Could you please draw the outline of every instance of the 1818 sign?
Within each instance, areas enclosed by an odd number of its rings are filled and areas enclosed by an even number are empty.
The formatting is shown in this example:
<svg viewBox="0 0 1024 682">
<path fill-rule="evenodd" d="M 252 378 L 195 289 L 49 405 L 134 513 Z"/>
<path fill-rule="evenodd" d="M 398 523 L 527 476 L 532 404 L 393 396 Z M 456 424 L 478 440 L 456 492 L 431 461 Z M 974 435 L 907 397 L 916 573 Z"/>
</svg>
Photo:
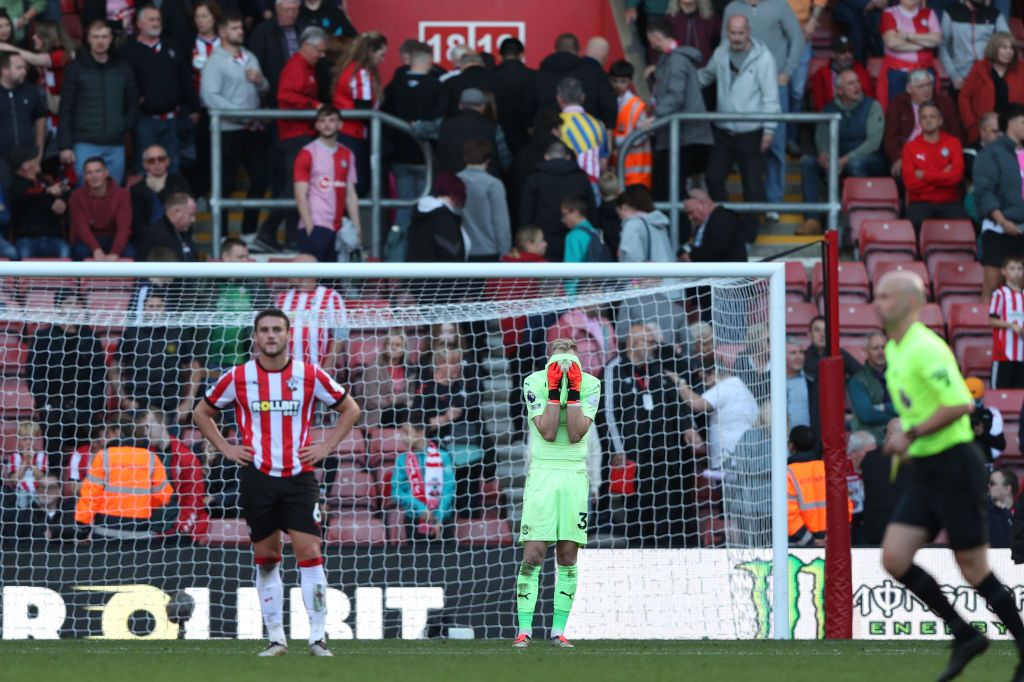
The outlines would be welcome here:
<svg viewBox="0 0 1024 682">
<path fill-rule="evenodd" d="M 496 53 L 502 41 L 508 38 L 517 38 L 525 43 L 525 22 L 441 22 L 425 21 L 419 23 L 419 39 L 432 47 L 434 62 L 449 70 L 453 65 L 450 60 L 451 49 L 465 44 L 475 51 L 492 53 Z"/>
</svg>

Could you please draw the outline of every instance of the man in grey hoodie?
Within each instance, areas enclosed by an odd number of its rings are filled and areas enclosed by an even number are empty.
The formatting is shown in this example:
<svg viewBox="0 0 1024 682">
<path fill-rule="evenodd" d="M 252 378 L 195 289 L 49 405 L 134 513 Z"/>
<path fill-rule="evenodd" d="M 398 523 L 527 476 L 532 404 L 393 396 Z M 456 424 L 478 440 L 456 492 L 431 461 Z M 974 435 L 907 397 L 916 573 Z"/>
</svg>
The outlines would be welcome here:
<svg viewBox="0 0 1024 682">
<path fill-rule="evenodd" d="M 678 113 L 705 113 L 706 109 L 697 77 L 697 70 L 702 60 L 701 52 L 694 47 L 680 46 L 674 37 L 671 23 L 664 17 L 649 20 L 647 27 L 647 37 L 652 50 L 660 56 L 655 70 L 651 112 L 655 119 Z M 683 148 L 680 155 L 679 198 L 685 196 L 686 176 L 702 173 L 705 169 L 708 148 L 713 142 L 710 124 L 705 121 L 681 123 L 681 140 Z M 653 190 L 656 200 L 667 200 L 669 195 L 669 128 L 663 127 L 656 131 L 653 158 Z"/>
<path fill-rule="evenodd" d="M 735 15 L 727 21 L 727 41 L 720 44 L 705 67 L 697 73 L 701 87 L 717 82 L 717 110 L 723 113 L 780 113 L 780 104 L 775 60 L 766 46 L 751 37 L 749 21 L 744 15 Z M 763 180 L 763 154 L 771 147 L 778 128 L 778 123 L 720 122 L 713 126 L 714 144 L 709 156 L 706 178 L 708 192 L 716 202 L 728 201 L 726 179 L 734 164 L 738 165 L 742 180 L 744 202 L 763 202 L 765 197 L 765 184 Z M 748 215 L 748 241 L 752 241 L 756 233 L 755 221 Z"/>
<path fill-rule="evenodd" d="M 496 262 L 511 248 L 512 236 L 506 194 L 503 183 L 487 171 L 494 152 L 491 143 L 487 140 L 477 138 L 468 140 L 464 144 L 464 154 L 465 168 L 457 174 L 466 186 L 466 200 L 462 213 L 464 231 L 468 234 L 471 246 L 468 260 L 472 262 Z"/>
<path fill-rule="evenodd" d="M 798 70 L 804 50 L 805 40 L 802 27 L 787 0 L 735 0 L 726 7 L 723 17 L 723 38 L 727 38 L 728 21 L 735 16 L 745 16 L 749 22 L 751 35 L 766 46 L 774 58 L 777 68 L 778 97 L 782 112 L 789 112 L 789 92 L 790 82 Z M 786 125 L 779 122 L 768 156 L 765 160 L 765 178 L 766 194 L 768 202 L 781 203 L 784 197 Z M 777 215 L 770 214 L 768 218 L 777 219 Z"/>
</svg>

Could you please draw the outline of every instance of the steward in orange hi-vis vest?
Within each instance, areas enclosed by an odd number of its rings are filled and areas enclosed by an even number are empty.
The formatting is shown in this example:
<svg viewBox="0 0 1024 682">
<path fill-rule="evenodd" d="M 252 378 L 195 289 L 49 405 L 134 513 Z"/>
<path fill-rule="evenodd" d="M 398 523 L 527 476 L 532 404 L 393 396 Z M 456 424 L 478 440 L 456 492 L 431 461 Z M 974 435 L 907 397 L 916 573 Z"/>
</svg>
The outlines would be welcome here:
<svg viewBox="0 0 1024 682">
<path fill-rule="evenodd" d="M 628 92 L 619 98 L 619 106 L 614 137 L 617 153 L 622 153 L 620 146 L 627 137 L 640 126 L 641 122 L 647 119 L 646 105 L 642 99 L 634 93 Z M 652 165 L 653 161 L 650 138 L 630 147 L 625 153 L 625 185 L 640 184 L 650 189 L 652 185 Z"/>
<path fill-rule="evenodd" d="M 165 506 L 172 500 L 173 490 L 167 479 L 166 471 L 159 457 L 147 448 L 123 443 L 115 443 L 95 454 L 90 464 L 87 477 L 81 488 L 75 512 L 75 522 L 93 527 L 93 534 L 99 536 L 129 538 L 151 536 L 150 523 L 155 509 Z"/>
</svg>

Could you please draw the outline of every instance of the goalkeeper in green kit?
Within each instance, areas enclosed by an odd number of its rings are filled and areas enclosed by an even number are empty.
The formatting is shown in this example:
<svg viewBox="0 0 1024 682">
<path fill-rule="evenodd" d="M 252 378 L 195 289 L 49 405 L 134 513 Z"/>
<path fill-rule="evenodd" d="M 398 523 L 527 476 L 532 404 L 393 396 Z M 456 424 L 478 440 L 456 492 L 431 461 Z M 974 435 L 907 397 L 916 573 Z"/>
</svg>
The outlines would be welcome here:
<svg viewBox="0 0 1024 682">
<path fill-rule="evenodd" d="M 525 549 L 516 584 L 519 631 L 513 646 L 520 649 L 526 649 L 532 640 L 532 625 L 539 589 L 540 575 L 549 544 L 555 543 L 557 565 L 551 643 L 559 648 L 574 648 L 563 634 L 576 592 L 578 548 L 587 542 L 589 483 L 586 467 L 587 447 L 586 438 L 600 403 L 600 379 L 582 372 L 575 342 L 570 339 L 557 339 L 549 345 L 550 357 L 544 370 L 532 373 L 524 381 L 523 392 L 527 406 L 531 448 L 531 462 L 524 493 L 520 540 Z"/>
</svg>

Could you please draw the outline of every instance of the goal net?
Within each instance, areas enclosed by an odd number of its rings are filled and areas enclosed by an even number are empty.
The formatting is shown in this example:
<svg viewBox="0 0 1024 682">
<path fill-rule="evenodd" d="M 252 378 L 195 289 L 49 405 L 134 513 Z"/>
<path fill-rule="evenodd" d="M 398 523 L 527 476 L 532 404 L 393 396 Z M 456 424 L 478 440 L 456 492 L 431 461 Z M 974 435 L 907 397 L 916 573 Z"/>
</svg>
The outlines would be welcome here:
<svg viewBox="0 0 1024 682">
<path fill-rule="evenodd" d="M 240 515 L 238 466 L 221 457 L 191 424 L 191 409 L 223 372 L 250 359 L 253 315 L 266 307 L 282 308 L 291 318 L 291 356 L 322 365 L 357 400 L 363 411 L 357 426 L 318 470 L 331 638 L 510 637 L 514 635 L 518 536 L 531 448 L 522 387 L 526 375 L 544 368 L 549 341 L 570 337 L 578 345 L 581 368 L 602 381 L 587 442 L 590 501 L 579 522 L 590 538 L 580 557 L 579 589 L 566 635 L 581 638 L 748 638 L 772 636 L 771 605 L 785 598 L 786 581 L 771 581 L 772 567 L 785 558 L 785 482 L 773 475 L 785 461 L 785 409 L 782 353 L 781 266 L 591 266 L 465 265 L 468 277 L 440 279 L 432 266 L 365 266 L 290 264 L 0 264 L 0 429 L 3 469 L 0 521 L 3 638 L 262 638 L 247 526 Z M 294 558 L 286 546 L 284 568 L 288 635 L 305 638 L 307 625 Z M 555 560 L 548 556 L 535 625 L 549 625 Z M 149 449 L 134 471 L 116 472 L 118 446 Z M 309 436 L 315 444 L 333 427 L 336 413 L 320 405 Z M 243 437 L 231 408 L 219 412 L 219 426 L 232 443 Z M 424 505 L 434 510 L 435 524 L 425 522 Z"/>
</svg>

